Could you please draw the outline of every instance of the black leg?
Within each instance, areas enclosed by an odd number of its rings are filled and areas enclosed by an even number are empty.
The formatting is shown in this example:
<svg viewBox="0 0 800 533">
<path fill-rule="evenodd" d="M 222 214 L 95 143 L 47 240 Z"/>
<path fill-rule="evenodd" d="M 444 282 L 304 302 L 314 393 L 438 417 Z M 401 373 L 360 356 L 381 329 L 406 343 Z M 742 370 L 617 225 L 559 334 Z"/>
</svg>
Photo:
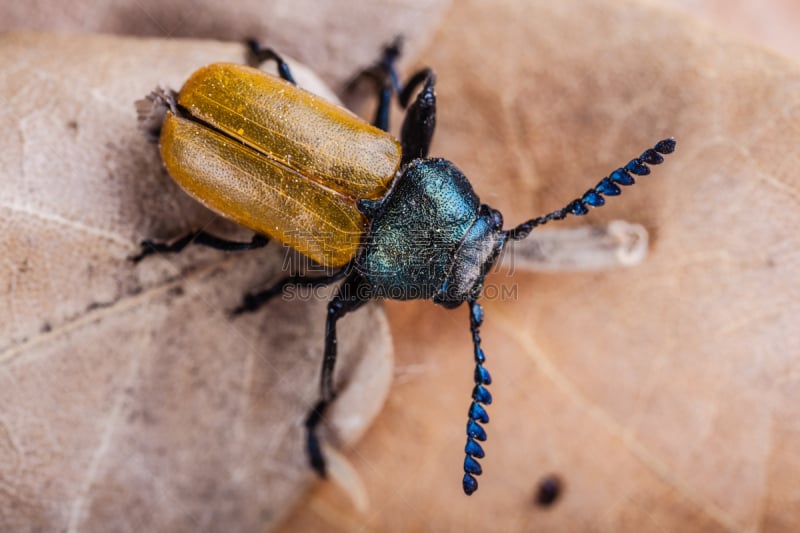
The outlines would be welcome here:
<svg viewBox="0 0 800 533">
<path fill-rule="evenodd" d="M 259 41 L 251 37 L 245 41 L 252 56 L 254 66 L 259 66 L 264 62 L 268 60 L 274 60 L 277 62 L 278 72 L 281 78 L 291 83 L 296 85 L 296 82 L 287 63 L 271 48 L 263 47 Z"/>
<path fill-rule="evenodd" d="M 372 123 L 374 126 L 384 131 L 388 131 L 389 125 L 389 121 L 390 105 L 393 92 L 393 89 L 391 85 L 387 83 L 380 89 L 378 105 L 375 116 Z"/>
<path fill-rule="evenodd" d="M 292 275 L 285 277 L 266 289 L 261 291 L 246 294 L 241 304 L 231 312 L 232 316 L 256 311 L 274 297 L 283 293 L 284 289 L 291 286 L 300 286 L 308 288 L 313 288 L 322 287 L 342 279 L 349 270 L 347 266 L 332 274 L 327 276 L 313 277 L 301 275 Z"/>
<path fill-rule="evenodd" d="M 477 302 L 468 302 L 470 309 L 470 326 L 474 350 L 475 369 L 474 374 L 475 386 L 472 393 L 472 402 L 468 411 L 467 436 L 467 442 L 465 447 L 464 474 L 462 482 L 463 490 L 469 496 L 478 489 L 478 483 L 474 476 L 482 474 L 482 469 L 476 459 L 484 457 L 484 452 L 478 441 L 486 441 L 486 432 L 478 422 L 489 423 L 489 418 L 483 405 L 490 405 L 493 398 L 485 386 L 491 384 L 491 376 L 483 366 L 485 359 L 484 353 L 480 346 L 479 328 L 483 320 L 483 310 Z"/>
<path fill-rule="evenodd" d="M 372 80 L 378 86 L 378 104 L 373 122 L 374 126 L 388 132 L 390 105 L 393 92 L 400 92 L 399 78 L 397 74 L 395 64 L 402 51 L 402 39 L 398 36 L 394 41 L 384 47 L 381 57 L 374 64 L 358 73 L 348 84 L 346 91 L 352 91 L 359 82 L 364 79 Z"/>
<path fill-rule="evenodd" d="M 404 106 L 413 91 L 419 83 L 423 83 L 423 88 L 418 94 L 413 104 L 409 107 L 403 122 L 401 133 L 402 153 L 402 165 L 414 159 L 427 157 L 435 128 L 436 122 L 435 76 L 430 69 L 424 69 L 413 76 L 400 95 L 400 101 Z"/>
<path fill-rule="evenodd" d="M 307 451 L 312 468 L 323 478 L 326 474 L 326 463 L 320 447 L 319 439 L 316 433 L 316 429 L 323 417 L 325 411 L 335 397 L 333 382 L 334 372 L 337 355 L 337 342 L 336 327 L 337 321 L 349 313 L 359 308 L 371 299 L 371 293 L 368 281 L 358 273 L 353 272 L 345 280 L 329 303 L 326 323 L 324 355 L 320 379 L 320 398 L 318 402 L 308 415 L 305 424 L 307 432 Z"/>
<path fill-rule="evenodd" d="M 242 251 L 260 248 L 266 246 L 270 240 L 266 237 L 255 233 L 250 242 L 242 242 L 230 241 L 199 230 L 188 234 L 181 238 L 169 244 L 156 242 L 151 240 L 146 240 L 141 242 L 141 249 L 140 253 L 130 258 L 134 263 L 137 263 L 146 257 L 155 253 L 177 253 L 183 250 L 187 245 L 192 244 L 201 245 L 224 251 Z"/>
<path fill-rule="evenodd" d="M 397 73 L 395 64 L 401 53 L 402 49 L 402 40 L 399 35 L 393 42 L 385 47 L 381 59 L 376 66 L 379 72 L 383 72 L 380 81 L 379 100 L 374 120 L 372 124 L 386 132 L 389 128 L 389 118 L 391 99 L 393 91 L 399 91 L 399 77 Z"/>
<path fill-rule="evenodd" d="M 423 68 L 410 77 L 402 89 L 398 88 L 398 99 L 400 104 L 403 108 L 407 107 L 410 100 L 413 95 L 416 88 L 431 78 L 431 85 L 435 84 L 435 76 L 431 68 Z"/>
<path fill-rule="evenodd" d="M 348 84 L 347 90 L 351 91 L 364 78 L 374 80 L 378 88 L 378 104 L 373 125 L 385 131 L 389 130 L 389 114 L 393 91 L 397 93 L 400 105 L 405 109 L 416 89 L 424 82 L 424 86 L 405 118 L 401 137 L 403 141 L 404 162 L 427 155 L 435 124 L 435 97 L 433 89 L 435 77 L 431 69 L 425 68 L 414 74 L 405 85 L 401 87 L 395 64 L 401 53 L 403 40 L 399 37 L 385 47 L 381 57 L 376 63 L 357 74 Z M 412 155 L 405 156 L 407 152 Z"/>
</svg>

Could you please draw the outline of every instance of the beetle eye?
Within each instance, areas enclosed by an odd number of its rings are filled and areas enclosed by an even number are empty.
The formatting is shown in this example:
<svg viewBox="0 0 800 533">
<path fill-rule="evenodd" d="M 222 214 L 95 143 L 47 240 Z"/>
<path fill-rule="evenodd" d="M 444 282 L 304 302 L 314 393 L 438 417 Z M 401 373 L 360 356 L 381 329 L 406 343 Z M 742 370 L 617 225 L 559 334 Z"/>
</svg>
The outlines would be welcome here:
<svg viewBox="0 0 800 533">
<path fill-rule="evenodd" d="M 495 227 L 499 229 L 502 229 L 503 225 L 503 218 L 502 214 L 498 211 L 493 209 L 492 212 L 492 219 Z"/>
</svg>

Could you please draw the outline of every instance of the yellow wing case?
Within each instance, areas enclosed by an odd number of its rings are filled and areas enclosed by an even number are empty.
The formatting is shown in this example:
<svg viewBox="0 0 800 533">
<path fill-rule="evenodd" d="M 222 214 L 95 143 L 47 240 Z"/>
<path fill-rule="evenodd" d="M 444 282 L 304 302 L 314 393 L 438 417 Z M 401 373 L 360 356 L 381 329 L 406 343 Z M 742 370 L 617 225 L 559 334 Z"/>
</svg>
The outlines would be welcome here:
<svg viewBox="0 0 800 533">
<path fill-rule="evenodd" d="M 390 135 L 368 124 L 349 112 L 278 78 L 249 67 L 220 63 L 201 68 L 192 75 L 179 93 L 178 104 L 189 115 L 185 118 L 168 113 L 162 128 L 161 151 L 168 172 L 185 190 L 212 210 L 246 227 L 281 241 L 323 265 L 340 266 L 348 262 L 358 249 L 367 221 L 355 206 L 359 198 L 379 198 L 385 195 L 399 167 L 401 156 L 399 143 Z"/>
</svg>

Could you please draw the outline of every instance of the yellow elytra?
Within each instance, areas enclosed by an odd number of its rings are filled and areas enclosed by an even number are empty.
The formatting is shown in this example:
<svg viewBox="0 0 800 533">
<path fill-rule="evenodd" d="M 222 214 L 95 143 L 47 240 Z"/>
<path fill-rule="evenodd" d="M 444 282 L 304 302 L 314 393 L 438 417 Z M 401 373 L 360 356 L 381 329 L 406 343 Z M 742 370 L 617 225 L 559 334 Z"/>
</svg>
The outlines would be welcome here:
<svg viewBox="0 0 800 533">
<path fill-rule="evenodd" d="M 367 123 L 350 112 L 279 78 L 250 67 L 227 63 L 216 63 L 197 70 L 186 82 L 178 95 L 179 114 L 167 113 L 160 135 L 161 154 L 167 170 L 174 180 L 192 196 L 214 212 L 254 231 L 285 243 L 321 265 L 332 267 L 344 266 L 356 253 L 369 223 L 356 207 L 358 199 L 378 199 L 385 195 L 400 166 L 402 146 L 393 136 Z"/>
</svg>

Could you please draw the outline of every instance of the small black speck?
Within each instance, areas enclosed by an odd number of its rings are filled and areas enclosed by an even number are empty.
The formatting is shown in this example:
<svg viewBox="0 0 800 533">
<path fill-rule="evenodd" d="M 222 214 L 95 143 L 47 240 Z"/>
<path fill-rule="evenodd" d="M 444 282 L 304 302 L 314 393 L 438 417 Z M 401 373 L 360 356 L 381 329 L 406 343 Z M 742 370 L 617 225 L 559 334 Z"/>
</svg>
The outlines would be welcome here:
<svg viewBox="0 0 800 533">
<path fill-rule="evenodd" d="M 179 285 L 169 289 L 168 294 L 171 297 L 179 297 L 184 295 L 184 288 L 180 285 Z"/>
<path fill-rule="evenodd" d="M 52 329 L 52 327 L 50 323 L 48 322 L 44 322 L 46 323 L 43 323 L 40 330 L 42 333 L 46 333 L 51 331 Z"/>
<path fill-rule="evenodd" d="M 78 122 L 75 120 L 71 120 L 66 123 L 66 126 L 70 129 L 74 131 L 78 131 L 79 127 Z"/>
<path fill-rule="evenodd" d="M 559 477 L 554 474 L 550 474 L 542 478 L 539 482 L 535 499 L 537 504 L 541 507 L 550 507 L 558 500 L 563 490 L 562 482 Z"/>
<path fill-rule="evenodd" d="M 96 301 L 89 304 L 86 309 L 86 312 L 90 312 L 95 310 L 109 307 L 114 304 L 114 301 L 104 302 L 96 302 Z"/>
</svg>

